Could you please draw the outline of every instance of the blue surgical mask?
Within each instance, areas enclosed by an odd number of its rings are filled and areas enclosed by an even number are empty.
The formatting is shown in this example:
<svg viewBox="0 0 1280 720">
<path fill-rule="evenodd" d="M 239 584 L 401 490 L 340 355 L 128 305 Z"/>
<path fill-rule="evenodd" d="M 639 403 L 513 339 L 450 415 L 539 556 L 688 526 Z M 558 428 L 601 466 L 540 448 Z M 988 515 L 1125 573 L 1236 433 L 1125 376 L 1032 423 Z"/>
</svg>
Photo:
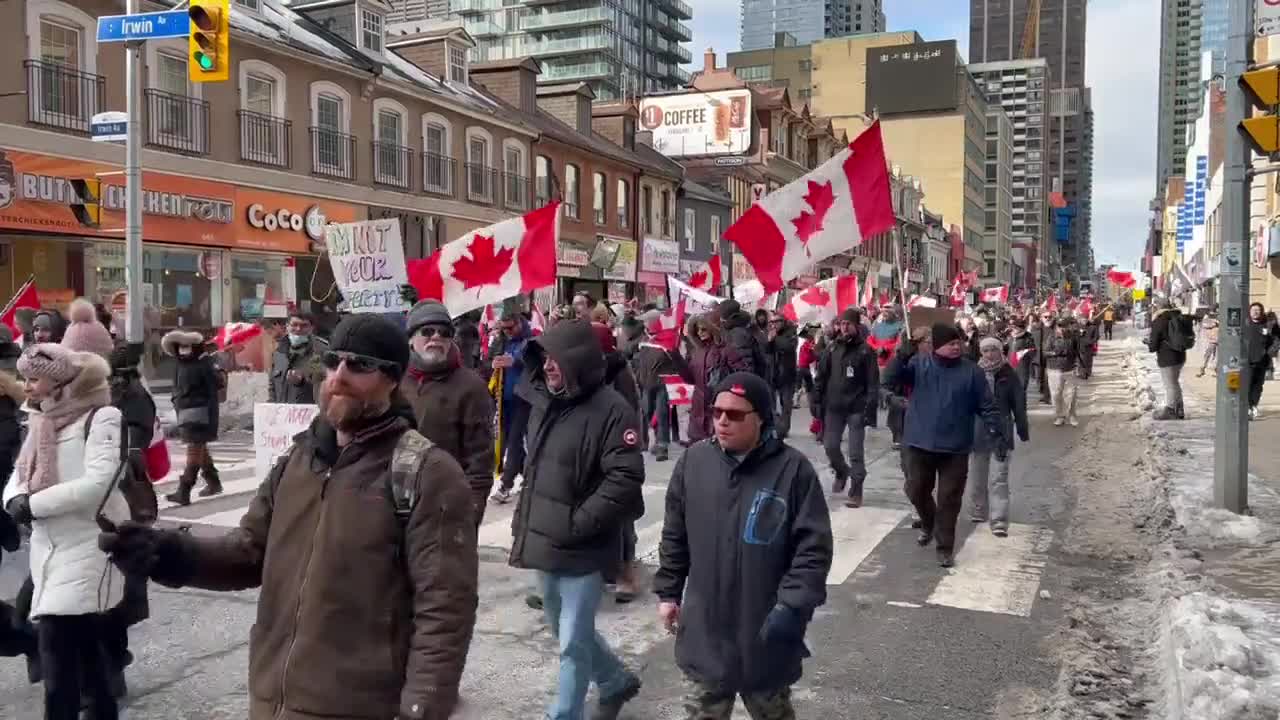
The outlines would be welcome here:
<svg viewBox="0 0 1280 720">
<path fill-rule="evenodd" d="M 292 346 L 299 346 L 305 344 L 309 339 L 310 335 L 304 335 L 289 333 L 288 336 L 289 341 Z"/>
</svg>

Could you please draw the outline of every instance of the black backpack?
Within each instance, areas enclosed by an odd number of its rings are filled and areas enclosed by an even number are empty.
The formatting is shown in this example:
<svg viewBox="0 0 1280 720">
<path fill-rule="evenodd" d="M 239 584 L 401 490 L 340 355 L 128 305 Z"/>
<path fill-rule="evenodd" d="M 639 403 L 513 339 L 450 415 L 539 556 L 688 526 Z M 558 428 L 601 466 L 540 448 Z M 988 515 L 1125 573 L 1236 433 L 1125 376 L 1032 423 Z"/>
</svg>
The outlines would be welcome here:
<svg viewBox="0 0 1280 720">
<path fill-rule="evenodd" d="M 1165 343 L 1169 349 L 1179 352 L 1185 352 L 1194 347 L 1196 338 L 1192 318 L 1179 313 L 1175 316 L 1170 318 Z"/>
<path fill-rule="evenodd" d="M 128 437 L 128 427 L 122 416 L 121 429 L 120 463 L 113 482 L 98 507 L 97 514 L 101 513 L 114 489 L 118 488 L 123 495 L 130 509 L 131 519 L 135 522 L 146 524 L 154 523 L 158 516 L 158 499 L 148 475 L 140 452 L 130 452 Z M 87 441 L 98 407 L 90 411 L 84 427 L 84 436 Z"/>
</svg>

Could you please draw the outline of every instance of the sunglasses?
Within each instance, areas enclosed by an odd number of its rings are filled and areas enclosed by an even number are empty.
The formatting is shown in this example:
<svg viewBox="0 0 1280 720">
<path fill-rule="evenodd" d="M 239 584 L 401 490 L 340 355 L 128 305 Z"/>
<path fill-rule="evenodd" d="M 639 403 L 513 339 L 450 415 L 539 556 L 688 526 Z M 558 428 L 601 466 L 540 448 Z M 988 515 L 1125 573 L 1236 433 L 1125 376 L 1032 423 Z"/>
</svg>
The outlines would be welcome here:
<svg viewBox="0 0 1280 720">
<path fill-rule="evenodd" d="M 392 369 L 395 364 L 374 358 L 357 354 L 333 351 L 328 351 L 322 354 L 322 364 L 329 370 L 335 370 L 345 362 L 348 371 L 362 375 Z"/>
<path fill-rule="evenodd" d="M 747 411 L 713 407 L 712 412 L 713 418 L 718 420 L 723 416 L 727 418 L 730 422 L 737 423 L 743 422 L 749 415 L 754 413 L 754 411 Z"/>
<path fill-rule="evenodd" d="M 439 337 L 443 339 L 449 339 L 453 337 L 455 333 L 454 328 L 450 326 L 424 326 L 417 331 L 417 334 L 427 339 L 435 337 Z"/>
</svg>

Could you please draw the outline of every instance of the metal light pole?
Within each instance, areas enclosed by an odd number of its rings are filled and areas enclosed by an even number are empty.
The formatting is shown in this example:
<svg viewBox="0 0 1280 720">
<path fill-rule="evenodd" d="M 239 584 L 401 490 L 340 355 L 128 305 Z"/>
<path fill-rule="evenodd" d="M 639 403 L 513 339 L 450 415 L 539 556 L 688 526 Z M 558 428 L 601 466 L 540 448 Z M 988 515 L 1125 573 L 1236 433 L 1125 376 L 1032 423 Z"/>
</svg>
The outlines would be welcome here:
<svg viewBox="0 0 1280 720">
<path fill-rule="evenodd" d="M 1245 356 L 1243 336 L 1244 311 L 1249 295 L 1249 272 L 1246 266 L 1249 210 L 1250 152 L 1238 127 L 1250 111 L 1244 90 L 1238 86 L 1238 80 L 1252 63 L 1254 36 L 1254 0 L 1229 0 L 1230 19 L 1226 56 L 1226 118 L 1223 201 L 1223 240 L 1220 280 L 1220 307 L 1226 322 L 1219 339 L 1215 427 L 1214 504 L 1236 513 L 1246 513 L 1248 504 L 1248 453 L 1249 447 L 1247 404 L 1241 402 L 1240 394 L 1248 385 L 1249 363 L 1240 359 Z"/>
<path fill-rule="evenodd" d="M 142 74 L 143 52 L 144 42 L 135 40 L 126 43 L 126 68 L 127 127 L 125 168 L 126 198 L 126 221 L 125 225 L 126 257 L 125 275 L 127 296 L 126 327 L 125 335 L 128 344 L 144 342 L 143 312 L 142 189 L 140 159 L 143 88 L 145 84 Z M 139 0 L 128 0 L 127 13 L 132 14 L 139 12 Z"/>
</svg>

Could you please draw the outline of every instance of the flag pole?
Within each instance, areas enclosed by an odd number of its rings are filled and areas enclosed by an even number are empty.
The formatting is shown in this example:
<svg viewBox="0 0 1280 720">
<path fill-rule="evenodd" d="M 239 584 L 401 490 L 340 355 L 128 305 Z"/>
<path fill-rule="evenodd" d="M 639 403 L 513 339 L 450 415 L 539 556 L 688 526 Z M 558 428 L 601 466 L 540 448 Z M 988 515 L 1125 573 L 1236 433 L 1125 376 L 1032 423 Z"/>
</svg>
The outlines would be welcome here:
<svg viewBox="0 0 1280 720">
<path fill-rule="evenodd" d="M 0 315 L 8 314 L 13 308 L 16 303 L 26 290 L 34 281 L 34 274 L 31 274 L 25 282 L 17 290 L 0 312 Z"/>
<path fill-rule="evenodd" d="M 911 329 L 905 289 L 906 276 L 903 270 L 902 259 L 902 253 L 900 243 L 895 241 L 894 244 L 895 264 L 899 277 L 899 287 L 900 303 L 903 309 L 903 321 L 907 334 L 908 341 L 910 341 L 911 336 Z"/>
</svg>

